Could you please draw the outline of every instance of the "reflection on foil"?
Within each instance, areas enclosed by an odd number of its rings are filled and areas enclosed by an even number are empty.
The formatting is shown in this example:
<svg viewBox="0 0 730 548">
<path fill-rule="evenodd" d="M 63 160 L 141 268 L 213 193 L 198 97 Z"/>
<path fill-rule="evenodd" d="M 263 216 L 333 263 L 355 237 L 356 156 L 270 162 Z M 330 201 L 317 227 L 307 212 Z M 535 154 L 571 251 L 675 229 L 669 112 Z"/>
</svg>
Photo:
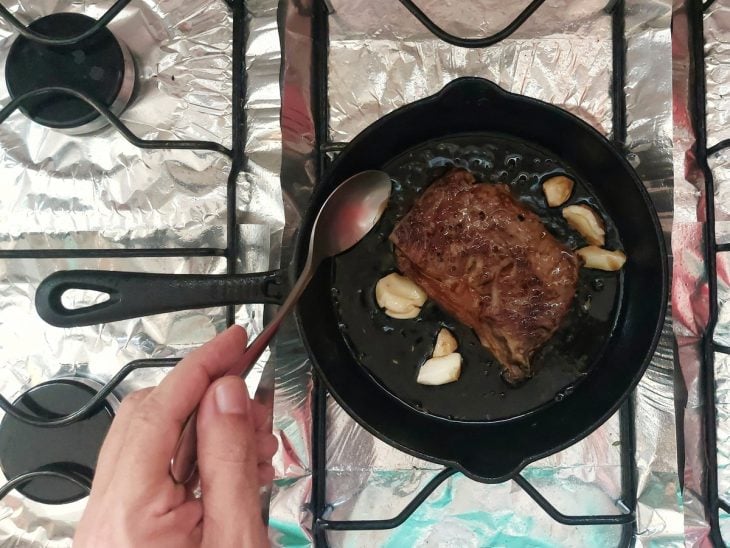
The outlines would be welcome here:
<svg viewBox="0 0 730 548">
<path fill-rule="evenodd" d="M 580 116 L 607 135 L 611 131 L 610 74 L 612 65 L 611 24 L 603 2 L 547 1 L 513 36 L 485 50 L 468 50 L 447 45 L 432 37 L 399 3 L 373 3 L 359 0 L 332 2 L 335 12 L 329 16 L 330 35 L 329 68 L 330 140 L 345 143 L 376 119 L 400 106 L 436 92 L 456 76 L 474 75 L 489 78 L 509 90 L 555 103 Z M 457 475 L 438 488 L 405 524 L 394 530 L 328 533 L 332 546 L 459 546 L 523 545 L 540 546 L 609 546 L 618 544 L 620 527 L 564 527 L 550 518 L 518 487 L 511 482 L 483 486 Z M 651 193 L 668 237 L 673 215 L 671 87 L 670 4 L 667 0 L 632 0 L 626 3 L 627 57 L 628 156 Z M 402 453 L 376 439 L 359 426 L 330 398 L 328 402 L 327 497 L 331 519 L 382 519 L 398 514 L 439 467 Z M 667 320 L 657 353 L 635 396 L 638 481 L 638 544 L 683 545 L 683 519 L 677 472 L 673 393 L 674 356 L 671 323 Z M 275 462 L 277 481 L 270 511 L 271 539 L 277 545 L 312 545 L 311 513 L 306 510 L 312 488 L 309 464 L 311 382 L 307 359 L 293 332 L 287 334 L 285 350 L 279 353 L 275 418 L 284 442 Z M 281 178 L 288 213 L 283 248 L 291 252 L 293 230 L 302 215 L 307 194 L 313 186 L 311 138 L 313 127 L 309 104 L 311 49 L 310 2 L 286 2 L 284 37 L 285 57 L 282 115 L 284 158 Z M 561 511 L 568 514 L 617 513 L 621 486 L 619 424 L 616 415 L 595 433 L 566 450 L 530 465 L 523 474 Z M 417 4 L 447 30 L 463 36 L 482 36 L 501 29 L 522 7 L 491 0 L 438 2 L 423 0 Z"/>
<path fill-rule="evenodd" d="M 704 20 L 707 115 L 707 133 L 708 147 L 730 137 L 730 105 L 727 99 L 730 75 L 730 6 L 725 2 L 718 2 L 708 10 Z M 715 353 L 715 360 L 718 487 L 718 494 L 722 500 L 730 500 L 730 357 L 725 354 Z M 726 149 L 708 158 L 715 185 L 715 202 L 717 241 L 723 243 L 730 242 L 730 206 L 730 150 Z M 714 334 L 714 342 L 727 346 L 730 341 L 730 255 L 724 253 L 718 255 L 717 266 L 719 313 L 718 321 Z M 723 539 L 727 542 L 730 537 L 730 515 L 720 510 L 720 522 Z"/>
<path fill-rule="evenodd" d="M 686 391 L 686 404 L 683 423 L 685 465 L 683 472 L 686 545 L 696 547 L 710 545 L 709 526 L 703 503 L 705 494 L 704 413 L 702 374 L 701 337 L 709 318 L 708 288 L 704 260 L 702 222 L 706 220 L 704 194 L 704 179 L 693 154 L 695 137 L 688 113 L 689 58 L 687 18 L 683 4 L 677 1 L 673 29 L 674 86 L 674 106 L 675 224 L 673 232 L 675 255 L 673 293 L 675 332 L 677 336 L 679 363 Z M 715 2 L 704 14 L 706 89 L 706 125 L 708 147 L 730 136 L 727 96 L 727 83 L 730 78 L 730 51 L 728 47 L 730 32 L 730 6 L 725 2 Z M 730 495 L 730 434 L 726 427 L 730 413 L 727 397 L 727 384 L 730 379 L 727 356 L 715 353 L 719 495 L 727 500 Z M 716 239 L 720 244 L 730 242 L 730 212 L 727 205 L 730 180 L 730 155 L 725 151 L 707 158 L 715 184 Z M 722 253 L 717 259 L 719 315 L 714 337 L 715 344 L 726 345 L 730 344 L 729 286 L 730 282 L 728 257 Z M 726 541 L 730 536 L 730 522 L 727 515 L 720 511 L 722 533 Z"/>
<path fill-rule="evenodd" d="M 708 158 L 708 163 L 713 175 L 713 180 L 715 184 L 715 205 L 717 240 L 720 243 L 726 243 L 730 242 L 730 234 L 725 231 L 720 229 L 719 223 L 727 223 L 730 219 L 730 182 L 730 150 L 726 149 L 713 155 Z M 728 69 L 728 78 L 730 78 L 730 69 Z M 712 145 L 715 141 L 713 140 L 708 142 Z"/>
<path fill-rule="evenodd" d="M 311 409 L 312 379 L 311 366 L 298 334 L 293 319 L 283 322 L 274 345 L 276 364 L 274 403 L 274 432 L 279 441 L 279 449 L 273 460 L 275 475 L 269 511 L 270 540 L 274 546 L 310 546 L 312 542 L 310 531 L 312 517 L 306 508 L 311 496 L 311 440 L 312 418 Z M 284 21 L 283 36 L 283 56 L 281 115 L 282 147 L 281 186 L 284 202 L 286 225 L 282 239 L 281 261 L 283 265 L 291 263 L 295 235 L 314 184 L 314 129 L 311 108 L 311 74 L 312 52 L 311 29 L 311 0 L 298 0 L 281 3 L 279 21 Z"/>
<path fill-rule="evenodd" d="M 710 146 L 722 140 L 730 138 L 730 106 L 727 101 L 728 85 L 730 81 L 730 36 L 728 32 L 730 25 L 730 5 L 725 1 L 717 1 L 708 9 L 704 18 L 705 56 L 707 111 L 707 129 L 708 145 Z M 730 179 L 724 178 L 725 183 Z"/>
<path fill-rule="evenodd" d="M 561 525 L 546 515 L 524 491 L 512 482 L 493 485 L 479 485 L 461 475 L 449 479 L 433 493 L 405 524 L 392 531 L 376 531 L 364 533 L 334 532 L 329 537 L 332 545 L 357 547 L 378 546 L 394 547 L 409 546 L 453 546 L 478 548 L 488 546 L 617 546 L 621 533 L 615 526 L 575 527 Z M 404 473 L 382 470 L 371 470 L 359 474 L 361 478 L 356 498 L 343 504 L 332 512 L 338 518 L 368 515 L 371 508 L 379 508 L 390 517 L 399 511 L 402 500 L 410 500 L 435 473 L 421 470 Z M 585 493 L 579 512 L 599 514 L 616 511 L 613 499 L 594 484 L 569 477 L 566 473 L 564 478 L 534 476 L 526 473 L 530 481 L 562 511 L 569 509 L 575 493 Z M 340 484 L 340 474 L 333 472 L 332 484 Z"/>
</svg>

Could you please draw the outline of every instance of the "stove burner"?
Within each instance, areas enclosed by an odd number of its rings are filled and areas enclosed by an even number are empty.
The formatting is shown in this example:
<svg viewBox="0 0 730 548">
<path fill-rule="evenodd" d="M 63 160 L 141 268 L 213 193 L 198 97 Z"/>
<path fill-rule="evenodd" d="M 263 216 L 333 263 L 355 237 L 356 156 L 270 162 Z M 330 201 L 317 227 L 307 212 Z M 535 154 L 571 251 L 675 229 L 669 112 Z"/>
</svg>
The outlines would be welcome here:
<svg viewBox="0 0 730 548">
<path fill-rule="evenodd" d="M 88 483 L 92 480 L 99 450 L 110 425 L 118 401 L 110 395 L 104 408 L 88 418 L 63 427 L 49 428 L 31 426 L 6 414 L 0 425 L 0 466 L 6 478 L 11 479 L 25 473 L 40 470 L 51 470 L 71 475 Z M 101 388 L 101 384 L 93 380 L 77 377 L 52 380 L 25 391 L 15 403 L 18 408 L 44 419 L 57 418 L 78 410 Z M 50 477 L 33 478 L 19 487 L 18 491 L 30 499 L 45 504 L 63 504 L 78 500 L 86 496 L 85 490 L 65 479 Z"/>
<path fill-rule="evenodd" d="M 28 92 L 51 86 L 61 86 L 85 93 L 108 107 L 116 114 L 121 113 L 130 101 L 135 84 L 135 66 L 128 49 L 106 28 L 102 28 L 92 36 L 72 46 L 46 46 L 19 35 L 12 45 L 8 54 L 5 72 L 7 87 L 12 98 L 16 98 Z M 62 93 L 49 93 L 27 99 L 19 108 L 24 114 L 39 124 L 73 134 L 85 133 L 105 126 L 109 123 L 96 110 L 81 99 Z M 40 18 L 30 24 L 29 28 L 50 37 L 65 38 L 76 36 L 87 30 L 96 23 L 95 19 L 78 13 L 57 13 Z"/>
</svg>

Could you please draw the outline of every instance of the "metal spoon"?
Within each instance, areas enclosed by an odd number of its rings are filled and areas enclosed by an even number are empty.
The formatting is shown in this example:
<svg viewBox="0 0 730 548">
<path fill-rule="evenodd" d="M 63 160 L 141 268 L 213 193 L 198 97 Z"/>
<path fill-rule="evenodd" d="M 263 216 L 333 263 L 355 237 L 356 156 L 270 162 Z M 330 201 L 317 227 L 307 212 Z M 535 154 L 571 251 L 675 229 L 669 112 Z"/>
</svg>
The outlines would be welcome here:
<svg viewBox="0 0 730 548">
<path fill-rule="evenodd" d="M 312 229 L 307 259 L 304 267 L 290 293 L 269 324 L 248 346 L 237 367 L 229 371 L 227 375 L 241 375 L 244 379 L 270 342 L 284 319 L 294 306 L 323 260 L 348 250 L 362 239 L 379 220 L 387 204 L 391 190 L 391 179 L 385 172 L 372 170 L 359 173 L 351 177 L 338 186 L 325 202 L 319 212 Z M 196 470 L 196 448 L 197 444 L 196 427 L 197 411 L 194 411 L 185 423 L 170 463 L 170 474 L 176 483 L 186 483 Z"/>
</svg>

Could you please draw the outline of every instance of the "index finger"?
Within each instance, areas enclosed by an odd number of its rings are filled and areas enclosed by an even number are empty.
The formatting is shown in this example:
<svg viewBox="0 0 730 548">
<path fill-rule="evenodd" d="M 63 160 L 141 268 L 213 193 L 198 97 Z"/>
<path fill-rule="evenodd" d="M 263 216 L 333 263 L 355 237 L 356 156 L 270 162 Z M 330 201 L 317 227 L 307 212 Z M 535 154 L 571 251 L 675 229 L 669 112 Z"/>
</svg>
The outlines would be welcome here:
<svg viewBox="0 0 730 548">
<path fill-rule="evenodd" d="M 245 352 L 247 339 L 246 332 L 242 327 L 234 325 L 201 347 L 193 351 L 180 362 L 147 397 L 141 405 L 137 414 L 137 423 L 132 431 L 134 437 L 129 444 L 136 449 L 130 451 L 137 467 L 148 464 L 167 473 L 169 461 L 184 423 L 198 405 L 210 384 L 237 364 Z"/>
</svg>

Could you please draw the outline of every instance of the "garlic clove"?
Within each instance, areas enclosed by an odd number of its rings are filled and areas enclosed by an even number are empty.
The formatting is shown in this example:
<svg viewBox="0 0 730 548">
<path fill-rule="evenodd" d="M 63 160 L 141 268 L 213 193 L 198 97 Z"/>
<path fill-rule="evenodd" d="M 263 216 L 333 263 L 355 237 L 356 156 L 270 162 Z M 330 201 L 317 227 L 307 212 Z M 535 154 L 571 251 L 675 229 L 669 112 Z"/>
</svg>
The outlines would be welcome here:
<svg viewBox="0 0 730 548">
<path fill-rule="evenodd" d="M 394 293 L 380 283 L 379 281 L 376 287 L 376 299 L 378 303 L 382 308 L 398 313 L 404 313 L 410 310 L 413 306 L 417 306 L 415 301 L 400 296 Z"/>
<path fill-rule="evenodd" d="M 574 181 L 567 177 L 562 175 L 551 177 L 542 183 L 543 190 L 547 202 L 550 207 L 556 207 L 561 205 L 569 199 L 573 191 L 574 185 Z"/>
<path fill-rule="evenodd" d="M 442 357 L 452 353 L 456 351 L 458 347 L 458 343 L 452 333 L 447 329 L 443 328 L 438 332 L 432 356 L 435 358 Z"/>
<path fill-rule="evenodd" d="M 421 310 L 420 307 L 415 306 L 411 306 L 409 309 L 403 312 L 396 312 L 389 309 L 385 309 L 385 314 L 395 319 L 411 319 L 415 318 L 419 315 Z"/>
<path fill-rule="evenodd" d="M 416 317 L 420 311 L 420 307 L 426 302 L 427 296 L 423 289 L 409 279 L 397 273 L 392 273 L 378 280 L 375 290 L 376 300 L 379 306 L 384 309 L 389 316 L 399 319 L 407 319 Z"/>
<path fill-rule="evenodd" d="M 424 363 L 419 370 L 417 378 L 417 383 L 424 385 L 437 386 L 453 382 L 458 380 L 461 372 L 462 358 L 459 353 L 452 353 L 445 356 L 431 358 Z"/>
<path fill-rule="evenodd" d="M 586 205 L 573 205 L 563 208 L 562 214 L 570 226 L 579 232 L 589 244 L 602 247 L 605 243 L 605 226 L 603 221 L 599 214 L 595 212 L 592 208 Z"/>
<path fill-rule="evenodd" d="M 424 290 L 414 282 L 406 277 L 394 272 L 386 276 L 380 280 L 390 292 L 398 296 L 414 301 L 418 306 L 422 306 L 427 301 L 427 296 Z"/>
<path fill-rule="evenodd" d="M 627 259 L 625 254 L 619 250 L 611 251 L 595 246 L 587 246 L 576 251 L 577 255 L 582 259 L 585 267 L 608 271 L 616 271 L 622 268 Z"/>
</svg>

